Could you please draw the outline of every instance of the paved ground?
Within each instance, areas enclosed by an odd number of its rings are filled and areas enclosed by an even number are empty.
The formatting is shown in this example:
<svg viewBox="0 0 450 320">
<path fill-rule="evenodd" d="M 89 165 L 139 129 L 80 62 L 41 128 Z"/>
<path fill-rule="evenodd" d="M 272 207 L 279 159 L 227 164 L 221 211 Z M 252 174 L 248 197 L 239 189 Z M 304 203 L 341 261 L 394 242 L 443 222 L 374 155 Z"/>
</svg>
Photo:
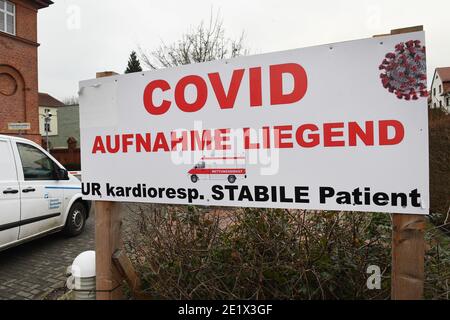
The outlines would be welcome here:
<svg viewBox="0 0 450 320">
<path fill-rule="evenodd" d="M 61 287 L 65 283 L 66 279 L 65 273 L 67 268 L 78 254 L 87 250 L 94 250 L 94 245 L 95 241 L 94 236 L 95 225 L 93 212 L 91 212 L 84 233 L 78 237 L 74 238 L 67 238 L 60 234 L 56 234 L 45 237 L 2 252 L 0 252 L 0 300 L 13 299 L 39 299 L 46 293 L 53 288 Z"/>
</svg>

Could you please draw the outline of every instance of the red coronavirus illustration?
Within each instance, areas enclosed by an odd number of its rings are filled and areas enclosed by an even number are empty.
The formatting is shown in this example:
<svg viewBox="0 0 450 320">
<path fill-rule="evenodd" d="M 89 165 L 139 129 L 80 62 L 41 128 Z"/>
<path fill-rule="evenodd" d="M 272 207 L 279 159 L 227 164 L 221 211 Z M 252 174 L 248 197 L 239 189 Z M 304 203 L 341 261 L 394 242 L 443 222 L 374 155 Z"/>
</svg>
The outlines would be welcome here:
<svg viewBox="0 0 450 320">
<path fill-rule="evenodd" d="M 412 100 L 416 100 L 420 97 L 424 97 L 428 96 L 427 87 L 426 64 L 426 53 L 425 46 L 422 46 L 420 40 L 411 40 L 404 43 L 400 43 L 395 46 L 395 52 L 388 53 L 379 68 L 382 72 L 380 76 L 383 86 L 391 92 L 395 94 L 399 99 Z"/>
</svg>

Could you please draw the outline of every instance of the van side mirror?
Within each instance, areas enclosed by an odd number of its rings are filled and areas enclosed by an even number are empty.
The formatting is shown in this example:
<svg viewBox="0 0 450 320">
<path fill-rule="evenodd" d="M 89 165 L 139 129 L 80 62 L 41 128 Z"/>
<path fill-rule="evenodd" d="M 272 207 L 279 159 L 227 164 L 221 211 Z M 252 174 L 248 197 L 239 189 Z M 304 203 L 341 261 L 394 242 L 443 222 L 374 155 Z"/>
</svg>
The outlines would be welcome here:
<svg viewBox="0 0 450 320">
<path fill-rule="evenodd" d="M 57 168 L 57 179 L 60 180 L 69 180 L 68 171 L 65 169 L 61 168 Z"/>
</svg>

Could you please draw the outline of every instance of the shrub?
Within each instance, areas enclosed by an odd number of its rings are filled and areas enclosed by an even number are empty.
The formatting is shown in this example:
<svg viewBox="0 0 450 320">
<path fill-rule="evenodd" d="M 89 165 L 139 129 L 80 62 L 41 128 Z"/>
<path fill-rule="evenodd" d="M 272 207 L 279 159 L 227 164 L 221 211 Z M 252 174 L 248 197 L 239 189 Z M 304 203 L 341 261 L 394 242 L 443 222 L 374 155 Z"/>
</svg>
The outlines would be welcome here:
<svg viewBox="0 0 450 320">
<path fill-rule="evenodd" d="M 349 213 L 317 213 L 271 209 L 242 209 L 226 210 L 190 207 L 146 206 L 135 206 L 132 210 L 136 213 L 134 222 L 129 222 L 127 246 L 132 258 L 141 274 L 146 292 L 155 299 L 386 299 L 390 298 L 391 228 L 390 216 L 385 214 Z M 450 270 L 449 260 L 441 253 L 438 260 L 435 244 L 427 257 L 427 267 L 430 271 L 430 283 L 441 281 L 445 270 Z M 381 290 L 369 290 L 366 285 L 368 276 L 366 272 L 368 265 L 378 265 L 381 269 L 383 278 Z M 429 287 L 428 297 L 435 297 L 446 293 L 445 285 Z M 438 265 L 441 273 L 436 272 Z"/>
</svg>

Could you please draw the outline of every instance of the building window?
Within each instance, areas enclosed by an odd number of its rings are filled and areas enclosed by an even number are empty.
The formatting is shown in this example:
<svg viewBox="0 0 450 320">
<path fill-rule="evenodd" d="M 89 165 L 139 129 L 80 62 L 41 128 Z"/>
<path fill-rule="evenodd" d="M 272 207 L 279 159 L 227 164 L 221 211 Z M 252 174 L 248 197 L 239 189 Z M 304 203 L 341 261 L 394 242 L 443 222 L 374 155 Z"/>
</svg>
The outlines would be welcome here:
<svg viewBox="0 0 450 320">
<path fill-rule="evenodd" d="M 442 93 L 442 85 L 439 85 L 439 93 Z"/>
<path fill-rule="evenodd" d="M 442 106 L 442 100 L 441 101 L 440 99 L 439 104 L 442 109 L 443 104 Z"/>
<path fill-rule="evenodd" d="M 14 35 L 16 34 L 15 7 L 16 6 L 12 3 L 8 1 L 0 0 L 0 31 L 8 33 Z"/>
<path fill-rule="evenodd" d="M 436 96 L 436 88 L 433 88 L 433 95 Z"/>
<path fill-rule="evenodd" d="M 45 120 L 44 127 L 44 131 L 50 133 L 51 133 L 51 123 L 50 118 L 47 117 L 50 116 L 51 118 L 51 110 L 49 109 L 45 109 L 44 112 L 44 122 Z"/>
</svg>

